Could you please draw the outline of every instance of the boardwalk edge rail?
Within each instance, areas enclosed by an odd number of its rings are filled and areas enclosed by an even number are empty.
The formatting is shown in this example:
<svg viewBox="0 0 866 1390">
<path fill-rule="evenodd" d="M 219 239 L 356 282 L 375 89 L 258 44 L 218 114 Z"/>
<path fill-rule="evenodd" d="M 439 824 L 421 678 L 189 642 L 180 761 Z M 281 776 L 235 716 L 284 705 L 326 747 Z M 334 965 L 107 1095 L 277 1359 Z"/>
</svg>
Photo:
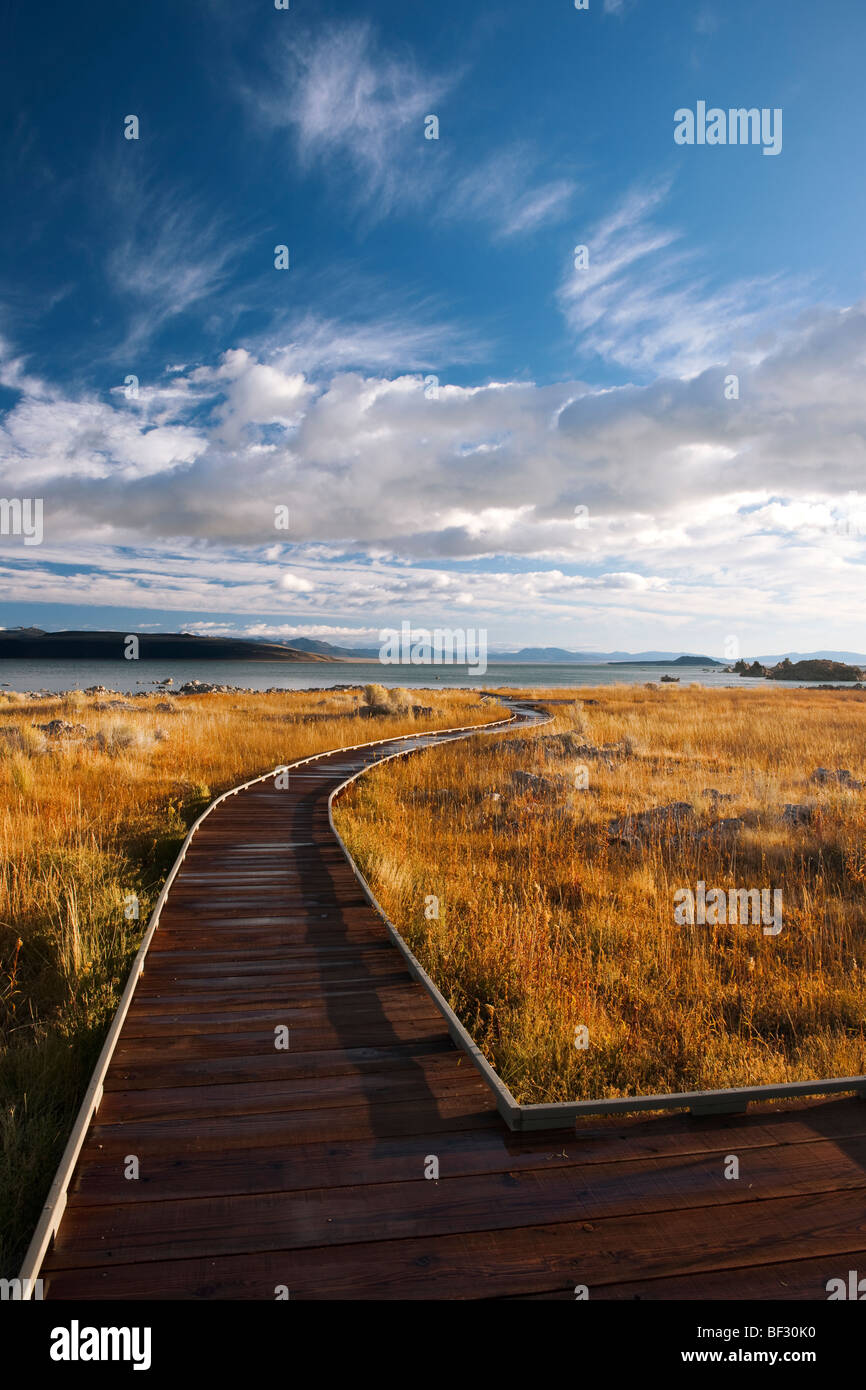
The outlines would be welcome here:
<svg viewBox="0 0 866 1390">
<path fill-rule="evenodd" d="M 183 863 L 196 831 L 215 808 L 229 798 L 259 783 L 327 756 L 355 751 L 401 740 L 460 734 L 470 735 L 476 732 L 508 727 L 517 716 L 513 713 L 506 718 L 480 724 L 396 735 L 348 746 L 323 750 L 289 764 L 282 765 L 225 791 L 207 806 L 190 828 L 161 890 L 135 958 L 117 1008 L 61 1158 L 19 1273 L 22 1302 L 33 1297 L 42 1263 L 59 1228 L 66 1205 L 68 1187 L 89 1128 L 98 1110 L 103 1094 L 103 1083 L 134 995 L 137 983 L 143 972 L 148 949 L 159 924 L 161 913 L 171 887 Z"/>
</svg>

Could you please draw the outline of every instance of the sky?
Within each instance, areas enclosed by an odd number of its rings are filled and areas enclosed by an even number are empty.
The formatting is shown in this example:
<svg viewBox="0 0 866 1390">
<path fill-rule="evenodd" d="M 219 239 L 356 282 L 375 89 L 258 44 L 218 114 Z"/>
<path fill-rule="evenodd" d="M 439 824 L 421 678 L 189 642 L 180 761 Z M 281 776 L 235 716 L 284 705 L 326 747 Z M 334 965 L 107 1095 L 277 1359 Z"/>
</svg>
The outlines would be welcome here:
<svg viewBox="0 0 866 1390">
<path fill-rule="evenodd" d="M 320 637 L 349 646 L 403 624 L 484 629 L 490 646 L 690 650 L 713 655 L 866 647 L 862 608 L 866 530 L 866 320 L 863 60 L 866 12 L 861 0 L 614 0 L 415 4 L 242 0 L 149 0 L 147 5 L 7 6 L 0 71 L 0 497 L 43 509 L 39 536 L 16 527 L 14 508 L 0 513 L 0 625 Z M 776 123 L 777 143 L 678 143 L 678 113 L 758 108 Z"/>
</svg>

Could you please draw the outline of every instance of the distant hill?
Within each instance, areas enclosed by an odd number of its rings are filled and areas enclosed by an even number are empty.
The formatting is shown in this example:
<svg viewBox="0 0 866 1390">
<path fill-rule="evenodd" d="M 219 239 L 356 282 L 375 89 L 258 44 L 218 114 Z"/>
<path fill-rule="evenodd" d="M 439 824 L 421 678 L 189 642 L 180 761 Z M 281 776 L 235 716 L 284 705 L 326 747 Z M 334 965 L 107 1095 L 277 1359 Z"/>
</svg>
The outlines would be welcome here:
<svg viewBox="0 0 866 1390">
<path fill-rule="evenodd" d="M 264 643 L 229 637 L 204 637 L 183 633 L 138 634 L 139 658 L 144 659 L 275 661 L 291 662 L 334 661 L 335 657 L 301 650 L 284 644 Z M 128 633 L 105 631 L 71 631 L 49 632 L 30 628 L 24 629 L 0 630 L 0 659 L 32 659 L 123 660 Z"/>
<path fill-rule="evenodd" d="M 292 645 L 295 649 L 305 652 L 318 654 L 336 659 L 357 658 L 372 660 L 378 660 L 379 647 L 359 648 L 346 648 L 318 639 L 300 638 L 294 640 Z"/>
<path fill-rule="evenodd" d="M 608 660 L 608 654 L 595 652 L 575 652 L 555 647 L 532 647 L 513 652 L 490 652 L 487 659 L 503 663 L 528 662 L 539 664 L 576 664 L 583 663 L 591 664 Z"/>
<path fill-rule="evenodd" d="M 505 663 L 520 662 L 533 662 L 539 664 L 617 664 L 640 665 L 650 664 L 669 665 L 685 662 L 707 665 L 722 664 L 710 657 L 693 657 L 679 651 L 669 652 L 651 650 L 638 653 L 629 653 L 625 651 L 571 651 L 555 647 L 524 648 L 516 652 L 489 652 L 488 661 Z"/>
<path fill-rule="evenodd" d="M 775 666 L 786 660 L 793 662 L 806 661 L 827 660 L 841 662 L 859 667 L 866 666 L 866 654 L 839 650 L 821 650 L 807 653 L 797 652 L 790 652 L 774 655 L 758 656 L 749 660 L 755 659 L 761 664 L 768 667 Z"/>
<path fill-rule="evenodd" d="M 609 665 L 637 665 L 650 667 L 665 666 L 723 667 L 723 663 L 711 657 L 696 655 L 682 655 L 673 659 L 665 660 L 646 660 L 634 658 L 628 661 L 610 661 Z"/>
<path fill-rule="evenodd" d="M 379 645 L 346 647 L 321 639 L 299 638 L 288 644 L 250 638 L 223 636 L 198 636 L 187 633 L 139 633 L 139 655 L 146 659 L 281 661 L 289 662 L 312 661 L 379 660 Z M 122 659 L 127 633 L 106 631 L 70 631 L 50 632 L 33 627 L 0 630 L 0 658 Z M 489 665 L 513 664 L 712 667 L 732 669 L 716 658 L 677 651 L 648 650 L 635 653 L 624 651 L 577 651 L 552 647 L 526 647 L 517 651 L 489 650 Z M 858 667 L 866 667 L 866 655 L 852 652 L 823 651 L 811 653 L 791 653 L 747 659 L 769 670 L 787 660 L 792 662 L 839 661 Z"/>
</svg>

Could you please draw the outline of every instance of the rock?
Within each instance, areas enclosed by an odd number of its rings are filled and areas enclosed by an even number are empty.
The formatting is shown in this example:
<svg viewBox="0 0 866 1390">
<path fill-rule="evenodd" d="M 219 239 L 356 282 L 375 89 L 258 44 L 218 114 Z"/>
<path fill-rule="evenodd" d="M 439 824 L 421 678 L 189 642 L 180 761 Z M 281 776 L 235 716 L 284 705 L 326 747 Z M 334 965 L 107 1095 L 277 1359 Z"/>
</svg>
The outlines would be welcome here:
<svg viewBox="0 0 866 1390">
<path fill-rule="evenodd" d="M 541 744 L 539 739 L 531 738 L 510 738 L 506 741 L 499 745 L 503 751 L 510 753 L 514 752 L 518 753 L 537 752 Z"/>
<path fill-rule="evenodd" d="M 640 844 L 663 835 L 669 837 L 691 827 L 695 816 L 694 807 L 689 803 L 676 802 L 612 820 L 608 824 L 608 835 L 611 840 L 624 842 L 629 845 Z"/>
<path fill-rule="evenodd" d="M 860 668 L 846 663 L 827 659 L 807 659 L 792 663 L 788 657 L 767 671 L 767 677 L 776 680 L 835 681 L 858 682 L 863 680 L 863 673 Z"/>
<path fill-rule="evenodd" d="M 745 821 L 739 817 L 729 817 L 721 819 L 708 827 L 697 831 L 689 837 L 694 843 L 713 844 L 724 844 L 737 837 L 745 827 Z"/>
<path fill-rule="evenodd" d="M 856 790 L 862 789 L 864 784 L 853 778 L 847 769 L 837 769 L 833 770 L 819 766 L 810 776 L 810 782 L 825 785 L 835 783 L 849 789 Z"/>
<path fill-rule="evenodd" d="M 180 695 L 219 693 L 243 693 L 240 688 L 223 684 L 212 684 L 194 679 L 182 685 L 176 693 Z"/>
<path fill-rule="evenodd" d="M 517 769 L 511 772 L 511 782 L 517 789 L 530 792 L 534 795 L 539 795 L 551 800 L 559 800 L 564 793 L 571 790 L 570 784 L 566 778 L 549 776 L 536 774 Z"/>
<path fill-rule="evenodd" d="M 75 738 L 86 737 L 88 732 L 86 726 L 82 724 L 72 724 L 61 719 L 56 719 L 44 724 L 33 725 L 40 731 L 50 738 Z"/>
<path fill-rule="evenodd" d="M 569 756 L 582 754 L 595 746 L 586 743 L 585 739 L 576 733 L 571 731 L 558 734 L 544 735 L 536 742 L 546 750 L 556 755 Z"/>
<path fill-rule="evenodd" d="M 608 743 L 600 747 L 587 741 L 574 733 L 568 732 L 561 734 L 545 735 L 529 746 L 541 747 L 546 757 L 572 757 L 604 763 L 609 768 L 613 768 L 614 760 L 632 757 L 635 753 L 633 741 L 627 737 L 615 743 Z"/>
</svg>

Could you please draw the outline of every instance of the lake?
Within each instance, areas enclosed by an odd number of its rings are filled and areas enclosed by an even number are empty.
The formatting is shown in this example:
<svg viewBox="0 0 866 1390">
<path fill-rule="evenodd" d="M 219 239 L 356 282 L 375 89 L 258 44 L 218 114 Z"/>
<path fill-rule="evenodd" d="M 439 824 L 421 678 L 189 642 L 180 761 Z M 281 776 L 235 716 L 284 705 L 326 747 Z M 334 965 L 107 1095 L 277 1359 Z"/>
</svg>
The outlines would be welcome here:
<svg viewBox="0 0 866 1390">
<path fill-rule="evenodd" d="M 510 687 L 522 689 L 635 684 L 658 680 L 664 674 L 679 675 L 682 685 L 693 682 L 710 686 L 746 687 L 765 684 L 762 680 L 731 675 L 718 668 L 649 667 L 636 665 L 560 665 L 517 663 L 490 663 L 484 676 L 469 671 L 466 666 L 384 665 L 374 660 L 348 663 L 142 660 L 7 660 L 0 661 L 0 681 L 5 688 L 20 692 L 45 691 L 54 693 L 100 685 L 122 693 L 140 693 L 154 688 L 156 682 L 172 676 L 174 689 L 191 680 L 262 690 L 273 686 L 289 690 L 326 688 L 338 684 L 379 683 L 386 686 L 487 688 Z"/>
</svg>

